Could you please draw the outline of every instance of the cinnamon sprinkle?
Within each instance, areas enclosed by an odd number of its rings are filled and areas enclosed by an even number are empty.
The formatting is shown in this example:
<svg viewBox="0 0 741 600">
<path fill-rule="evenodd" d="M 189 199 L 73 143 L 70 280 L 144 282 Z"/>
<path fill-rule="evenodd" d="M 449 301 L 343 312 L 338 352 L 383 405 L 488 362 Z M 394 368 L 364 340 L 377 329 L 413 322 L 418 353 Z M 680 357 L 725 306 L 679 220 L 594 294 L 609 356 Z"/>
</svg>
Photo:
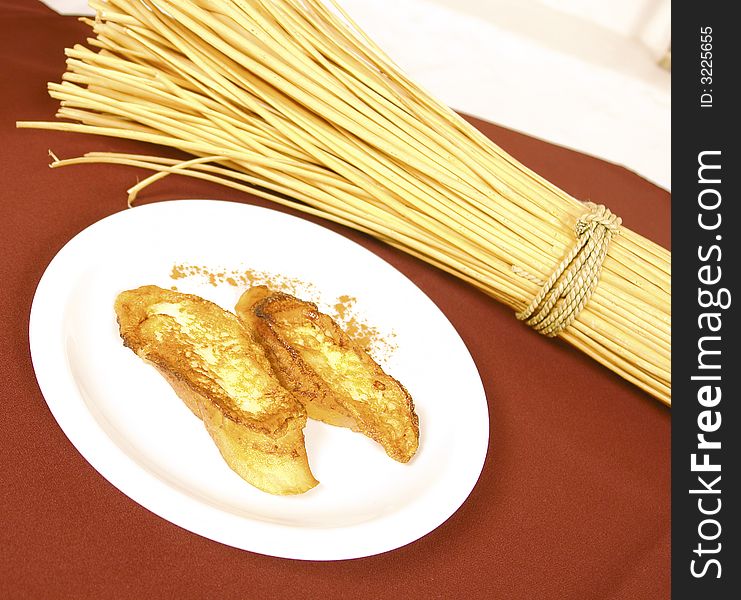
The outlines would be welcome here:
<svg viewBox="0 0 741 600">
<path fill-rule="evenodd" d="M 215 287 L 224 286 L 246 289 L 258 285 L 264 285 L 273 290 L 280 291 L 317 304 L 321 303 L 321 297 L 315 285 L 300 279 L 253 269 L 213 269 L 207 266 L 186 264 L 174 264 L 169 277 L 174 280 L 194 279 Z M 370 324 L 358 314 L 356 307 L 357 298 L 344 294 L 338 297 L 334 303 L 324 304 L 330 307 L 326 312 L 338 323 L 349 336 L 357 342 L 377 361 L 384 362 L 398 349 L 395 332 L 383 333 L 375 326 Z"/>
</svg>

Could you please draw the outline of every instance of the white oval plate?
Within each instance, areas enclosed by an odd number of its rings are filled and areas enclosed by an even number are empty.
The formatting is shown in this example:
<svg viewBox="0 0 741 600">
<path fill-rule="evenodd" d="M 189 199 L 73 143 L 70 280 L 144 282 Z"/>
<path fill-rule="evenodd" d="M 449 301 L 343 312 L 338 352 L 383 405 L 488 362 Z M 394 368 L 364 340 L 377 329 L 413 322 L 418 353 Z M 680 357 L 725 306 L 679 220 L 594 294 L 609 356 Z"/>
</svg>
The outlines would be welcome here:
<svg viewBox="0 0 741 600">
<path fill-rule="evenodd" d="M 190 531 L 231 546 L 268 555 L 297 559 L 334 560 L 368 556 L 397 548 L 418 539 L 442 524 L 466 499 L 481 473 L 488 445 L 488 411 L 484 390 L 472 358 L 451 324 L 427 296 L 389 264 L 350 240 L 305 220 L 251 205 L 207 200 L 178 200 L 142 206 L 112 215 L 84 230 L 68 243 L 50 263 L 37 288 L 30 316 L 30 348 L 38 382 L 50 409 L 64 432 L 89 463 L 122 492 L 158 515 Z M 382 363 L 386 371 L 404 383 L 414 399 L 420 422 L 420 449 L 409 464 L 399 464 L 387 457 L 379 445 L 359 434 L 310 420 L 304 434 L 311 467 L 320 485 L 301 496 L 274 497 L 248 485 L 227 467 L 200 421 L 185 406 L 157 373 L 121 344 L 112 303 L 120 291 L 151 283 L 201 295 L 231 311 L 242 290 L 232 285 L 211 286 L 205 278 L 170 279 L 172 266 L 183 263 L 230 269 L 250 268 L 310 282 L 325 310 L 343 294 L 357 298 L 357 312 L 382 331 L 393 333 L 397 350 Z"/>
</svg>

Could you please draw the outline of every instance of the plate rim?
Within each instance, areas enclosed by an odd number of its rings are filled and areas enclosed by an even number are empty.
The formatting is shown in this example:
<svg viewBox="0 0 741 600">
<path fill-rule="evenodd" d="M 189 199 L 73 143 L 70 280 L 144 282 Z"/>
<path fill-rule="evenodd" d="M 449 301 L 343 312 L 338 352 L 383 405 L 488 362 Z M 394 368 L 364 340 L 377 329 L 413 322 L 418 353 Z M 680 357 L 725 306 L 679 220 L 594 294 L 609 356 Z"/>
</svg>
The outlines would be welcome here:
<svg viewBox="0 0 741 600">
<path fill-rule="evenodd" d="M 70 239 L 55 255 L 44 270 L 35 290 L 29 318 L 29 345 L 33 367 L 44 401 L 67 438 L 88 463 L 105 479 L 130 499 L 162 518 L 190 532 L 236 548 L 265 555 L 300 560 L 332 561 L 366 557 L 388 552 L 412 543 L 438 528 L 457 512 L 470 495 L 479 479 L 487 457 L 489 441 L 489 413 L 488 402 L 479 371 L 465 343 L 445 314 L 411 279 L 377 254 L 343 235 L 314 222 L 270 208 L 238 202 L 203 199 L 177 199 L 145 204 L 113 213 L 89 225 Z M 353 547 L 338 543 L 337 529 L 347 532 L 366 529 L 368 525 L 387 519 L 383 518 L 339 528 L 303 528 L 240 517 L 199 501 L 168 484 L 149 472 L 115 442 L 89 412 L 82 414 L 71 405 L 76 421 L 63 400 L 59 382 L 63 382 L 64 391 L 79 390 L 69 368 L 49 368 L 50 344 L 43 328 L 56 313 L 47 299 L 55 289 L 55 280 L 77 247 L 100 230 L 102 225 L 135 218 L 128 215 L 169 209 L 179 203 L 216 209 L 255 211 L 267 214 L 267 218 L 294 220 L 322 235 L 328 235 L 358 248 L 384 264 L 411 285 L 434 307 L 458 338 L 474 371 L 484 417 L 476 423 L 480 448 L 477 460 L 465 466 L 464 485 L 457 488 L 453 502 L 448 502 L 443 517 L 408 526 L 407 535 L 394 535 L 391 540 L 371 541 L 365 536 Z M 270 540 L 270 533 L 281 532 L 279 537 L 302 538 L 293 534 L 307 531 L 328 543 L 316 545 Z M 246 530 L 259 535 L 244 543 L 244 527 L 235 527 L 235 518 L 247 524 Z M 177 505 L 160 500 L 174 495 L 178 501 Z M 59 303 L 57 313 L 63 314 L 65 303 Z M 70 292 L 73 288 L 71 281 L 65 291 Z M 214 529 L 222 530 L 214 535 Z M 68 300 L 69 293 L 62 296 Z"/>
</svg>

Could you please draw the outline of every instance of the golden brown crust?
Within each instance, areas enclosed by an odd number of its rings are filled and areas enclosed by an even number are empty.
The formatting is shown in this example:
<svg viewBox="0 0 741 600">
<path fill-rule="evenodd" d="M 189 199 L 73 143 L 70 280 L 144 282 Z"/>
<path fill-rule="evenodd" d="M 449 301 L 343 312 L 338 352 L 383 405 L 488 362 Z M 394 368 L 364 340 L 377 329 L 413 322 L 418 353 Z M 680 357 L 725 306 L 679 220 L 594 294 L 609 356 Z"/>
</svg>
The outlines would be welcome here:
<svg viewBox="0 0 741 600">
<path fill-rule="evenodd" d="M 317 484 L 308 466 L 303 437 L 306 415 L 301 403 L 280 385 L 264 352 L 234 315 L 199 297 L 150 286 L 122 292 L 114 303 L 121 335 L 125 345 L 159 370 L 190 409 L 202 420 L 229 466 L 256 487 L 275 494 L 291 494 L 304 492 Z"/>
<path fill-rule="evenodd" d="M 401 462 L 409 461 L 418 448 L 419 426 L 411 396 L 401 383 L 384 372 L 380 366 L 327 315 L 320 312 L 316 305 L 279 292 L 272 292 L 263 286 L 255 286 L 243 294 L 236 307 L 237 314 L 264 347 L 281 383 L 303 403 L 309 416 L 335 425 L 344 426 L 363 433 L 381 444 L 389 456 Z"/>
<path fill-rule="evenodd" d="M 300 352 L 285 340 L 270 313 L 280 308 L 276 303 L 285 295 L 274 294 L 265 286 L 254 286 L 241 296 L 235 309 L 239 317 L 266 351 L 268 357 L 281 384 L 293 394 L 305 407 L 310 417 L 335 425 L 354 429 L 358 426 L 351 415 L 336 398 L 336 394 L 316 372 L 301 357 Z M 294 301 L 293 296 L 284 296 Z"/>
</svg>

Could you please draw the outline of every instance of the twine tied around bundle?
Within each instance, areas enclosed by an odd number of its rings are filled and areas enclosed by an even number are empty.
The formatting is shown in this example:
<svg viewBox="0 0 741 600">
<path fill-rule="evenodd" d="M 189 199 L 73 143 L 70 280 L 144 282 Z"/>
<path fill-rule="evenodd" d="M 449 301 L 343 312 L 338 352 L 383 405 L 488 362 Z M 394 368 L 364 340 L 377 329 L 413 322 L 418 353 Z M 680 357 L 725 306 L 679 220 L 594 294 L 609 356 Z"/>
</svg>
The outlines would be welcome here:
<svg viewBox="0 0 741 600">
<path fill-rule="evenodd" d="M 553 272 L 547 281 L 543 281 L 516 265 L 512 265 L 512 270 L 517 274 L 541 286 L 540 290 L 525 309 L 515 316 L 540 333 L 549 337 L 554 337 L 573 323 L 586 305 L 598 284 L 603 262 L 606 256 L 612 236 L 619 234 L 622 220 L 604 206 L 586 202 L 589 211 L 577 220 L 575 227 L 576 243 Z"/>
</svg>

